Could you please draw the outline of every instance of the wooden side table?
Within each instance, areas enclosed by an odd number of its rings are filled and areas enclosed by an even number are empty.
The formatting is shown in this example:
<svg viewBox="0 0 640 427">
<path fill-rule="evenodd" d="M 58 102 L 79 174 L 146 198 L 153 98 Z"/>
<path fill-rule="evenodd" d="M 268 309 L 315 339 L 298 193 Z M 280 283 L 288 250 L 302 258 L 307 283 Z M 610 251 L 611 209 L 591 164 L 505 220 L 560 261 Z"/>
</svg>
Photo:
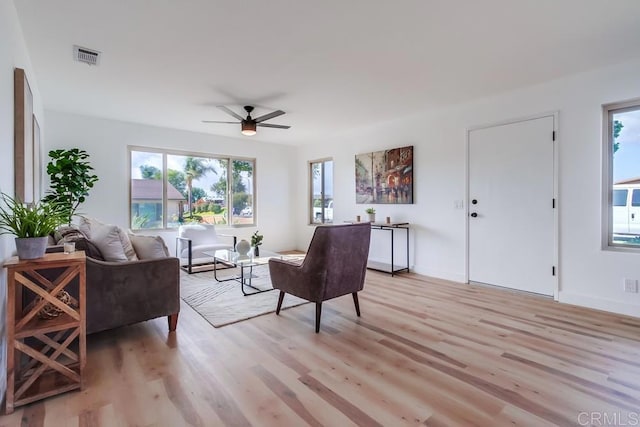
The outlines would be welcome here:
<svg viewBox="0 0 640 427">
<path fill-rule="evenodd" d="M 86 361 L 85 307 L 86 283 L 85 253 L 80 251 L 71 254 L 57 253 L 46 254 L 43 258 L 32 260 L 19 260 L 16 256 L 3 265 L 8 271 L 7 322 L 7 369 L 6 414 L 12 413 L 15 407 L 68 391 L 83 388 L 83 374 Z M 73 282 L 78 277 L 78 289 L 77 298 L 71 297 L 68 305 L 55 297 Z M 37 314 L 48 304 L 62 312 L 59 316 L 49 319 L 42 319 Z M 44 270 L 52 270 L 61 272 L 53 279 L 49 279 L 53 274 Z M 23 307 L 23 295 L 29 302 Z"/>
</svg>

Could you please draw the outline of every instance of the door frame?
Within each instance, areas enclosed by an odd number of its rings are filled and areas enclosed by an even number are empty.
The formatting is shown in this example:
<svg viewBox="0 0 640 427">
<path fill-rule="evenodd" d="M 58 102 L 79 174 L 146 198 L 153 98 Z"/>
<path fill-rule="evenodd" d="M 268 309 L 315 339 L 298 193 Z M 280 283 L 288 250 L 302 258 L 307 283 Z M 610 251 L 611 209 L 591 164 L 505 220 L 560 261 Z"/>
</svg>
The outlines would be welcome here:
<svg viewBox="0 0 640 427">
<path fill-rule="evenodd" d="M 469 229 L 470 211 L 469 205 L 470 171 L 470 140 L 471 132 L 488 128 L 513 124 L 520 122 L 534 120 L 549 117 L 553 117 L 553 131 L 555 135 L 555 139 L 553 145 L 553 197 L 555 200 L 555 208 L 553 214 L 553 263 L 555 267 L 555 275 L 552 280 L 553 284 L 553 297 L 556 302 L 559 298 L 560 285 L 559 246 L 559 214 L 561 207 L 559 200 L 559 185 L 558 181 L 559 171 L 559 142 L 558 127 L 559 111 L 553 111 L 551 112 L 538 114 L 527 116 L 508 119 L 503 121 L 493 122 L 481 125 L 466 127 L 465 148 L 465 239 L 465 283 L 470 284 L 469 275 L 470 243 Z"/>
</svg>

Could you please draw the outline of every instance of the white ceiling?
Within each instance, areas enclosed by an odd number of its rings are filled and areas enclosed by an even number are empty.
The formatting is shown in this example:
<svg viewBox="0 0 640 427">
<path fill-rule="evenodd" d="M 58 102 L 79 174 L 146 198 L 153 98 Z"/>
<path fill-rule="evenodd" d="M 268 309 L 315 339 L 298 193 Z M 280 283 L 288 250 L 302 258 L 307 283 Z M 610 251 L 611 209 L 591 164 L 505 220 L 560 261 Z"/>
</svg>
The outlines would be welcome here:
<svg viewBox="0 0 640 427">
<path fill-rule="evenodd" d="M 299 144 L 329 136 L 333 133 L 400 117 L 437 106 L 458 103 L 640 56 L 640 0 L 284 0 L 255 0 L 233 1 L 211 0 L 15 0 L 45 108 L 173 128 L 239 137 L 239 125 L 203 124 L 201 120 L 234 120 L 214 106 L 223 103 L 241 114 L 243 104 L 256 105 L 255 117 L 279 108 L 288 113 L 268 122 L 293 126 L 290 130 L 260 128 L 253 139 L 288 144 Z M 102 51 L 101 65 L 94 67 L 72 61 L 73 44 Z"/>
</svg>

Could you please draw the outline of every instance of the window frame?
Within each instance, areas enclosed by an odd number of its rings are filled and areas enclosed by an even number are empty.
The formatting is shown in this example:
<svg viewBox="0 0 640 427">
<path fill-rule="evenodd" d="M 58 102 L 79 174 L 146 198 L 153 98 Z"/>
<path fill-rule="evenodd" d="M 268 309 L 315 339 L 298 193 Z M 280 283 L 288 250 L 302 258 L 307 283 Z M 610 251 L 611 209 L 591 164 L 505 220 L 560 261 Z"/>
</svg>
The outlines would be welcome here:
<svg viewBox="0 0 640 427">
<path fill-rule="evenodd" d="M 168 227 L 168 205 L 167 187 L 168 177 L 168 166 L 167 155 L 201 158 L 205 158 L 213 160 L 227 160 L 227 216 L 226 218 L 227 224 L 219 224 L 223 227 L 232 228 L 257 227 L 257 176 L 256 172 L 257 168 L 257 159 L 249 157 L 224 155 L 208 153 L 167 149 L 143 146 L 127 145 L 128 169 L 128 218 L 129 228 L 132 224 L 132 152 L 140 152 L 162 154 L 162 228 L 146 228 L 136 229 L 133 231 L 153 231 L 174 230 L 178 227 Z M 233 224 L 233 188 L 231 181 L 232 179 L 233 161 L 253 162 L 253 170 L 251 178 L 252 193 L 251 195 L 252 217 L 252 222 L 245 224 Z"/>
<path fill-rule="evenodd" d="M 333 167 L 334 160 L 331 157 L 308 161 L 308 177 L 309 181 L 308 192 L 309 196 L 308 201 L 308 224 L 314 226 L 328 224 L 333 224 L 333 218 L 331 221 L 327 221 L 324 217 L 324 210 L 327 202 L 325 198 L 325 165 L 327 162 L 331 162 Z M 313 167 L 316 163 L 321 165 L 321 173 L 322 177 L 321 184 L 321 214 L 322 222 L 315 222 L 314 213 L 313 177 Z M 334 201 L 333 197 L 330 201 Z M 335 206 L 334 202 L 334 205 L 333 210 Z"/>
<path fill-rule="evenodd" d="M 614 114 L 632 111 L 640 111 L 640 98 L 635 98 L 630 100 L 602 105 L 602 143 L 603 147 L 602 152 L 602 228 L 602 249 L 616 251 L 640 253 L 640 245 L 613 242 L 613 195 L 614 191 L 613 187 L 614 183 L 613 176 L 613 148 L 614 144 L 613 135 Z M 627 200 L 632 197 L 633 191 L 627 193 Z"/>
</svg>

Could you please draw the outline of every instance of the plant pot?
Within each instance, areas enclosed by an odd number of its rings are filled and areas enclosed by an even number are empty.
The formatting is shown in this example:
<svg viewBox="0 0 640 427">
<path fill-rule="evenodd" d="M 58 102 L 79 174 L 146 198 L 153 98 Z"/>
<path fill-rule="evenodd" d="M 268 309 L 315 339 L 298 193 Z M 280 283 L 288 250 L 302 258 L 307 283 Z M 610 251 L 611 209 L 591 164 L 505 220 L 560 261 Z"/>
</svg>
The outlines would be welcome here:
<svg viewBox="0 0 640 427">
<path fill-rule="evenodd" d="M 15 238 L 17 252 L 19 259 L 27 259 L 25 260 L 41 258 L 45 255 L 48 239 L 47 235 L 44 237 L 19 238 Z"/>
<path fill-rule="evenodd" d="M 375 222 L 375 213 L 371 214 L 368 214 L 369 221 L 371 222 Z"/>
<path fill-rule="evenodd" d="M 254 249 L 254 255 L 257 257 L 261 256 L 259 254 L 259 246 L 255 246 Z"/>
</svg>

